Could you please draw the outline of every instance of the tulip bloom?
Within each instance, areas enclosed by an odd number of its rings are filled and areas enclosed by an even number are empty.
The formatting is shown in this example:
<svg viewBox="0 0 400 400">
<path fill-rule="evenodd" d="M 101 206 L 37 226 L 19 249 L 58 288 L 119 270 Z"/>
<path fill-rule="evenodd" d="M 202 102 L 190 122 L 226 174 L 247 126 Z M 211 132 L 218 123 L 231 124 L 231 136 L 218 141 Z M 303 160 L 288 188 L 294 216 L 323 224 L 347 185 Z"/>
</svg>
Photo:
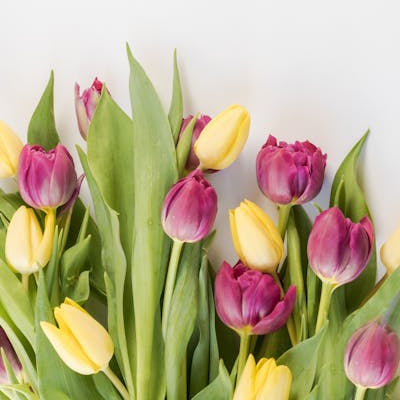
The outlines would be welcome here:
<svg viewBox="0 0 400 400">
<path fill-rule="evenodd" d="M 204 129 L 194 145 L 194 151 L 200 161 L 200 168 L 204 170 L 220 170 L 225 168 L 234 162 L 243 148 L 248 136 L 250 123 L 250 119 L 248 111 L 243 107 L 239 105 L 232 105 L 224 111 L 219 114 L 210 121 Z"/>
<path fill-rule="evenodd" d="M 385 267 L 389 275 L 395 271 L 400 265 L 400 227 L 398 227 L 392 234 L 389 238 L 382 246 L 380 250 L 380 254 L 381 260 Z"/>
<path fill-rule="evenodd" d="M 274 223 L 264 211 L 255 204 L 245 199 L 236 209 L 230 211 L 230 224 L 232 237 L 235 249 L 241 260 L 247 267 L 269 273 L 274 273 L 277 267 L 282 259 L 284 251 L 282 238 Z"/>
<path fill-rule="evenodd" d="M 79 130 L 82 137 L 86 141 L 90 123 L 93 117 L 95 111 L 100 99 L 103 86 L 103 83 L 97 79 L 97 76 L 89 89 L 85 89 L 81 97 L 80 92 L 80 86 L 75 82 L 75 108 Z"/>
<path fill-rule="evenodd" d="M 16 377 L 20 380 L 22 376 L 22 367 L 20 362 L 15 352 L 13 347 L 6 334 L 4 330 L 0 326 L 0 347 L 3 348 L 4 352 L 9 363 Z M 0 384 L 11 384 L 5 366 L 1 357 L 0 358 Z"/>
<path fill-rule="evenodd" d="M 25 202 L 36 209 L 54 209 L 68 202 L 73 195 L 78 183 L 73 160 L 67 149 L 63 145 L 58 145 L 47 153 L 41 146 L 35 145 L 25 145 L 21 153 L 18 171 L 18 182 L 20 194 Z"/>
<path fill-rule="evenodd" d="M 260 359 L 256 365 L 254 357 L 251 353 L 248 358 L 243 372 L 234 392 L 233 400 L 288 400 L 289 398 L 292 376 L 289 368 L 283 365 L 277 366 L 273 358 L 268 359 L 264 358 Z"/>
<path fill-rule="evenodd" d="M 23 143 L 19 138 L 4 122 L 0 121 L 0 178 L 4 178 L 11 177 L 15 176 L 17 172 L 19 156 L 23 147 Z"/>
<path fill-rule="evenodd" d="M 215 281 L 215 301 L 217 313 L 222 321 L 227 325 L 239 333 L 243 331 L 253 335 L 264 335 L 270 333 L 279 329 L 285 325 L 293 309 L 296 298 L 296 290 L 295 286 L 291 286 L 288 290 L 283 299 L 281 299 L 281 292 L 279 287 L 271 276 L 248 268 L 240 262 L 233 268 L 226 262 L 224 262 L 218 272 Z"/>
<path fill-rule="evenodd" d="M 293 144 L 288 144 L 284 142 L 278 142 L 274 136 L 270 135 L 267 141 L 257 155 L 256 168 L 257 180 L 261 191 L 269 198 L 276 203 L 281 204 L 302 204 L 311 200 L 320 192 L 323 182 L 327 156 L 322 153 L 321 150 L 308 141 L 302 142 L 297 141 Z"/>
<path fill-rule="evenodd" d="M 45 267 L 50 260 L 52 249 L 55 224 L 55 213 L 51 211 L 46 215 L 44 233 L 42 231 L 33 209 L 21 206 L 14 214 L 8 226 L 5 243 L 5 254 L 8 264 L 16 271 L 24 275 L 28 275 L 38 271 L 39 267 Z"/>
<path fill-rule="evenodd" d="M 205 115 L 201 115 L 196 121 L 193 130 L 190 150 L 185 167 L 187 171 L 192 171 L 196 169 L 199 165 L 199 160 L 195 153 L 193 148 L 195 143 L 199 137 L 201 133 L 207 124 L 211 121 L 211 117 Z M 179 139 L 190 122 L 194 117 L 191 115 L 183 119 L 179 135 Z"/>
<path fill-rule="evenodd" d="M 366 215 L 359 223 L 354 223 L 349 219 L 344 217 L 340 209 L 335 206 L 321 213 L 316 219 L 309 237 L 307 250 L 310 266 L 322 281 L 338 286 L 345 284 L 354 280 L 361 274 L 367 265 L 371 255 L 373 246 L 373 227 L 370 220 Z"/>
<path fill-rule="evenodd" d="M 344 366 L 345 372 L 349 380 L 357 386 L 364 388 L 379 388 L 388 384 L 394 377 L 399 366 L 400 354 L 400 340 L 396 333 L 390 329 L 387 325 L 372 321 L 355 332 L 349 341 L 346 348 L 344 362 Z"/>
<path fill-rule="evenodd" d="M 173 239 L 182 242 L 196 242 L 208 235 L 214 223 L 217 211 L 217 195 L 215 190 L 207 180 L 203 176 L 201 170 L 195 170 L 186 177 L 178 181 L 170 190 L 164 200 L 162 211 L 162 225 L 165 233 Z"/>
</svg>

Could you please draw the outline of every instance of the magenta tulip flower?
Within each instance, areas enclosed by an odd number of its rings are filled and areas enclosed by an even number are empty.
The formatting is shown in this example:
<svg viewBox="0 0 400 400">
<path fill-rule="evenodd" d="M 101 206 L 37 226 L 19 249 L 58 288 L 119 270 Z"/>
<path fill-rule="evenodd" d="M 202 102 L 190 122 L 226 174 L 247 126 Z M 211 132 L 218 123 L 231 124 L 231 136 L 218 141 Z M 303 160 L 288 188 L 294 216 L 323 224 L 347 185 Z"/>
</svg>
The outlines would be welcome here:
<svg viewBox="0 0 400 400">
<path fill-rule="evenodd" d="M 390 382 L 394 377 L 398 368 L 400 359 L 400 343 L 398 335 L 386 325 L 373 321 L 362 327 L 355 332 L 349 341 L 346 348 L 344 362 L 345 372 L 349 380 L 357 386 L 365 388 L 379 388 L 384 386 Z"/>
<path fill-rule="evenodd" d="M 80 86 L 75 82 L 75 108 L 79 130 L 82 136 L 86 141 L 90 122 L 91 122 L 98 103 L 99 102 L 103 86 L 103 83 L 97 79 L 97 76 L 89 89 L 85 89 L 81 97 L 80 92 Z"/>
<path fill-rule="evenodd" d="M 307 250 L 310 266 L 322 281 L 338 286 L 345 284 L 354 280 L 361 274 L 367 265 L 371 255 L 373 247 L 373 226 L 367 215 L 358 223 L 352 222 L 348 217 L 346 219 L 338 207 L 333 207 L 321 213 L 316 219 L 309 237 Z"/>
<path fill-rule="evenodd" d="M 254 335 L 264 335 L 270 333 L 279 329 L 285 325 L 293 309 L 296 298 L 296 286 L 290 286 L 283 299 L 281 299 L 281 292 L 279 287 L 274 280 L 271 275 L 261 273 L 260 271 L 249 269 L 239 261 L 233 269 L 227 262 L 224 262 L 218 272 L 215 281 L 215 301 L 217 313 L 222 321 L 227 325 L 239 333 L 243 332 Z"/>
<path fill-rule="evenodd" d="M 2 327 L 0 327 L 0 347 L 3 348 L 7 359 L 8 360 L 13 371 L 17 378 L 21 378 L 22 367 L 20 362 L 15 352 L 13 347 L 6 334 Z M 1 357 L 0 358 L 0 384 L 10 384 L 12 383 L 9 379 L 5 366 Z"/>
<path fill-rule="evenodd" d="M 209 182 L 203 176 L 201 170 L 195 170 L 186 177 L 178 181 L 170 190 L 164 200 L 162 212 L 162 225 L 166 234 L 176 241 L 185 242 L 196 242 L 208 235 L 214 223 L 217 211 L 217 195 L 215 190 Z"/>
<path fill-rule="evenodd" d="M 274 136 L 270 135 L 267 141 L 259 152 L 256 161 L 256 171 L 258 184 L 261 191 L 270 199 L 276 203 L 283 205 L 292 203 L 295 204 L 302 204 L 311 200 L 320 192 L 323 182 L 327 156 L 321 152 L 321 150 L 308 141 L 302 142 L 297 141 L 293 144 L 288 144 L 284 142 L 278 142 Z"/>
<path fill-rule="evenodd" d="M 201 115 L 196 121 L 193 129 L 191 145 L 190 150 L 187 161 L 185 167 L 187 171 L 192 171 L 196 169 L 199 165 L 199 160 L 194 152 L 193 147 L 195 142 L 196 142 L 205 126 L 211 121 L 211 117 L 205 115 Z M 183 132 L 191 121 L 194 116 L 190 115 L 183 119 L 179 135 L 179 139 Z"/>
<path fill-rule="evenodd" d="M 54 209 L 68 202 L 73 195 L 77 187 L 78 183 L 73 160 L 67 149 L 62 145 L 58 145 L 47 153 L 42 146 L 34 145 L 25 145 L 20 155 L 18 171 L 18 182 L 20 194 L 25 202 L 31 206 L 38 209 Z"/>
</svg>

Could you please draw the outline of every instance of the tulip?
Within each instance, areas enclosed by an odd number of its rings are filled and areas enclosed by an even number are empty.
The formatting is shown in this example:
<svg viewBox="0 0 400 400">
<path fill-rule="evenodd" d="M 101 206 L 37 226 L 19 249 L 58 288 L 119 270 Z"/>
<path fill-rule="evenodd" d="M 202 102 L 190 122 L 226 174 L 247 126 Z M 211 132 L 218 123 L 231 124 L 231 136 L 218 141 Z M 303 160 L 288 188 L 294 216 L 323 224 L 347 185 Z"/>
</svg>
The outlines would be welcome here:
<svg viewBox="0 0 400 400">
<path fill-rule="evenodd" d="M 5 254 L 8 264 L 16 271 L 25 276 L 38 271 L 40 267 L 45 267 L 50 260 L 52 249 L 55 224 L 55 214 L 52 210 L 46 215 L 44 232 L 42 232 L 40 225 L 33 209 L 21 206 L 14 214 L 8 226 L 5 243 Z"/>
<path fill-rule="evenodd" d="M 195 153 L 193 148 L 195 143 L 199 137 L 204 128 L 211 120 L 210 116 L 205 115 L 201 115 L 196 121 L 193 130 L 190 150 L 185 167 L 187 171 L 192 171 L 196 169 L 199 165 L 199 160 Z M 179 135 L 179 139 L 190 122 L 194 117 L 191 115 L 183 119 Z"/>
<path fill-rule="evenodd" d="M 251 353 L 247 360 L 245 367 L 234 393 L 233 400 L 288 400 L 289 398 L 292 376 L 289 368 L 284 365 L 277 366 L 273 358 L 268 359 L 264 358 L 260 359 L 256 365 L 254 357 Z"/>
<path fill-rule="evenodd" d="M 380 323 L 376 321 L 372 321 L 355 332 L 349 341 L 346 348 L 344 360 L 344 366 L 345 372 L 349 380 L 358 387 L 363 389 L 370 388 L 379 388 L 388 384 L 394 377 L 398 368 L 400 359 L 400 341 L 398 335 L 389 327 L 384 323 Z"/>
<path fill-rule="evenodd" d="M 3 348 L 6 357 L 14 373 L 19 381 L 22 377 L 22 367 L 20 362 L 11 343 L 8 338 L 3 328 L 0 326 L 0 347 Z M 0 356 L 0 384 L 9 384 L 13 383 L 10 380 L 2 358 Z"/>
<path fill-rule="evenodd" d="M 256 168 L 257 180 L 261 191 L 269 198 L 273 201 L 279 204 L 302 204 L 311 200 L 320 192 L 323 182 L 327 156 L 322 153 L 321 150 L 308 141 L 302 142 L 297 141 L 293 144 L 288 144 L 284 142 L 277 143 L 276 137 L 270 135 L 267 141 L 257 155 Z"/>
<path fill-rule="evenodd" d="M 398 227 L 391 235 L 387 241 L 383 244 L 380 250 L 380 254 L 381 260 L 386 268 L 388 276 L 395 271 L 400 265 L 400 227 Z"/>
<path fill-rule="evenodd" d="M 178 181 L 170 190 L 164 200 L 162 211 L 162 226 L 167 235 L 175 240 L 183 242 L 196 242 L 208 235 L 214 223 L 217 211 L 217 195 L 215 190 L 207 180 L 203 176 L 201 170 L 195 170 L 186 177 Z"/>
<path fill-rule="evenodd" d="M 273 274 L 282 259 L 284 251 L 282 238 L 274 223 L 264 211 L 255 204 L 245 199 L 236 209 L 230 211 L 230 225 L 234 247 L 242 262 L 247 266 L 254 269 Z"/>
<path fill-rule="evenodd" d="M 19 138 L 4 122 L 0 121 L 0 178 L 4 178 L 11 177 L 15 176 L 17 172 L 19 156 L 23 147 L 23 143 Z"/>
<path fill-rule="evenodd" d="M 226 168 L 236 159 L 243 148 L 248 136 L 250 123 L 250 119 L 248 111 L 242 106 L 238 105 L 232 105 L 224 111 L 219 114 L 208 123 L 197 140 L 194 145 L 194 151 L 200 161 L 200 168 L 204 170 L 220 170 Z"/>
<path fill-rule="evenodd" d="M 79 130 L 84 140 L 86 140 L 90 123 L 92 119 L 97 106 L 99 102 L 103 86 L 103 83 L 96 78 L 96 77 L 92 84 L 92 86 L 83 92 L 82 97 L 80 94 L 80 86 L 75 82 L 75 108 Z"/>
<path fill-rule="evenodd" d="M 35 145 L 25 145 L 21 153 L 18 171 L 18 183 L 21 196 L 26 203 L 35 208 L 45 210 L 50 209 L 54 209 L 68 202 L 74 193 L 78 183 L 73 160 L 67 149 L 63 145 L 58 145 L 47 153 L 41 146 Z"/>
</svg>

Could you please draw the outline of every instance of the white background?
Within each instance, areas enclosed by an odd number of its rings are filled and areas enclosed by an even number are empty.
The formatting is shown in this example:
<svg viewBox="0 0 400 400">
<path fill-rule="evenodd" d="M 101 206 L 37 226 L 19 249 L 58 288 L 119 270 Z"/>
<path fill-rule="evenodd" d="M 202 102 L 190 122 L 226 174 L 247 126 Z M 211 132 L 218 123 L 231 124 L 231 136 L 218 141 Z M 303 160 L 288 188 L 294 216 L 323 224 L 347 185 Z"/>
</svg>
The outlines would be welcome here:
<svg viewBox="0 0 400 400">
<path fill-rule="evenodd" d="M 211 255 L 217 267 L 222 258 L 234 263 L 235 258 L 229 232 L 228 209 L 236 206 L 245 197 L 256 202 L 276 218 L 275 208 L 258 190 L 255 177 L 255 156 L 269 133 L 285 141 L 308 139 L 322 148 L 328 155 L 325 186 L 317 201 L 323 208 L 327 206 L 329 189 L 335 170 L 349 149 L 368 128 L 372 130 L 361 162 L 360 176 L 375 220 L 378 247 L 400 222 L 400 156 L 400 38 L 399 9 L 396 1 L 182 1 L 175 0 L 163 1 L 37 1 L 1 1 L 0 46 L 0 117 L 25 139 L 28 122 L 48 79 L 51 68 L 55 70 L 55 108 L 58 130 L 63 140 L 75 155 L 74 143 L 84 144 L 78 133 L 74 112 L 73 83 L 79 82 L 82 88 L 89 86 L 96 75 L 106 82 L 113 97 L 126 111 L 130 111 L 128 88 L 128 65 L 125 52 L 125 42 L 129 42 L 133 52 L 145 68 L 156 87 L 167 109 L 170 99 L 173 49 L 177 47 L 185 97 L 185 113 L 203 112 L 212 116 L 233 103 L 241 103 L 250 110 L 252 122 L 249 140 L 240 158 L 230 168 L 211 177 L 219 193 L 218 235 Z M 2 182 L 3 187 L 10 188 L 12 183 Z M 89 198 L 85 187 L 83 197 Z"/>
</svg>

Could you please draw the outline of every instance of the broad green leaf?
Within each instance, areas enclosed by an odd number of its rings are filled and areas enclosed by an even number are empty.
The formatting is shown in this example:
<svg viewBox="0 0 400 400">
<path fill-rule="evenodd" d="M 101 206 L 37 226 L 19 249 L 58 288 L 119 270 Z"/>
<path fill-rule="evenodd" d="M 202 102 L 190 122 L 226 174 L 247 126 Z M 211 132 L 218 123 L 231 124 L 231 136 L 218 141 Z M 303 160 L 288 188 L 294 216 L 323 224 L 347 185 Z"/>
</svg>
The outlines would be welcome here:
<svg viewBox="0 0 400 400">
<path fill-rule="evenodd" d="M 51 70 L 50 78 L 43 94 L 33 114 L 28 127 L 28 144 L 37 144 L 43 146 L 47 151 L 55 147 L 60 141 L 56 128 L 54 116 L 54 101 L 53 97 L 54 81 L 54 74 Z"/>
<path fill-rule="evenodd" d="M 20 206 L 24 204 L 24 203 L 21 197 L 18 192 L 16 193 L 6 193 L 2 190 L 0 188 L 0 211 L 5 217 L 9 222 L 15 212 Z"/>
<path fill-rule="evenodd" d="M 177 158 L 177 163 L 179 176 L 182 177 L 184 174 L 185 167 L 190 150 L 191 146 L 192 137 L 194 126 L 197 120 L 197 116 L 194 116 L 183 132 L 179 141 L 176 148 Z"/>
<path fill-rule="evenodd" d="M 178 140 L 178 136 L 182 122 L 183 114 L 183 99 L 181 86 L 178 66 L 177 61 L 176 49 L 174 52 L 174 63 L 173 86 L 173 90 L 170 108 L 168 117 L 171 131 L 175 144 Z"/>
<path fill-rule="evenodd" d="M 217 337 L 216 329 L 215 308 L 214 298 L 213 294 L 213 290 L 209 271 L 211 266 L 208 266 L 208 290 L 209 312 L 209 318 L 210 340 L 210 357 L 209 378 L 209 382 L 213 381 L 217 377 L 219 368 L 219 351 Z"/>
<path fill-rule="evenodd" d="M 170 241 L 164 233 L 161 226 L 161 210 L 164 196 L 178 178 L 175 148 L 168 121 L 156 92 L 143 69 L 127 47 L 130 70 L 130 94 L 133 120 L 134 176 L 135 197 L 133 206 L 135 219 L 132 273 L 135 325 L 141 328 L 136 331 L 137 366 L 136 371 L 136 387 L 137 397 L 142 400 L 154 400 L 163 399 L 165 395 L 164 372 L 160 366 L 164 364 L 162 357 L 162 349 L 155 348 L 154 343 L 161 336 L 160 313 L 160 301 L 169 257 Z M 156 371 L 161 375 L 157 376 Z"/>
</svg>

